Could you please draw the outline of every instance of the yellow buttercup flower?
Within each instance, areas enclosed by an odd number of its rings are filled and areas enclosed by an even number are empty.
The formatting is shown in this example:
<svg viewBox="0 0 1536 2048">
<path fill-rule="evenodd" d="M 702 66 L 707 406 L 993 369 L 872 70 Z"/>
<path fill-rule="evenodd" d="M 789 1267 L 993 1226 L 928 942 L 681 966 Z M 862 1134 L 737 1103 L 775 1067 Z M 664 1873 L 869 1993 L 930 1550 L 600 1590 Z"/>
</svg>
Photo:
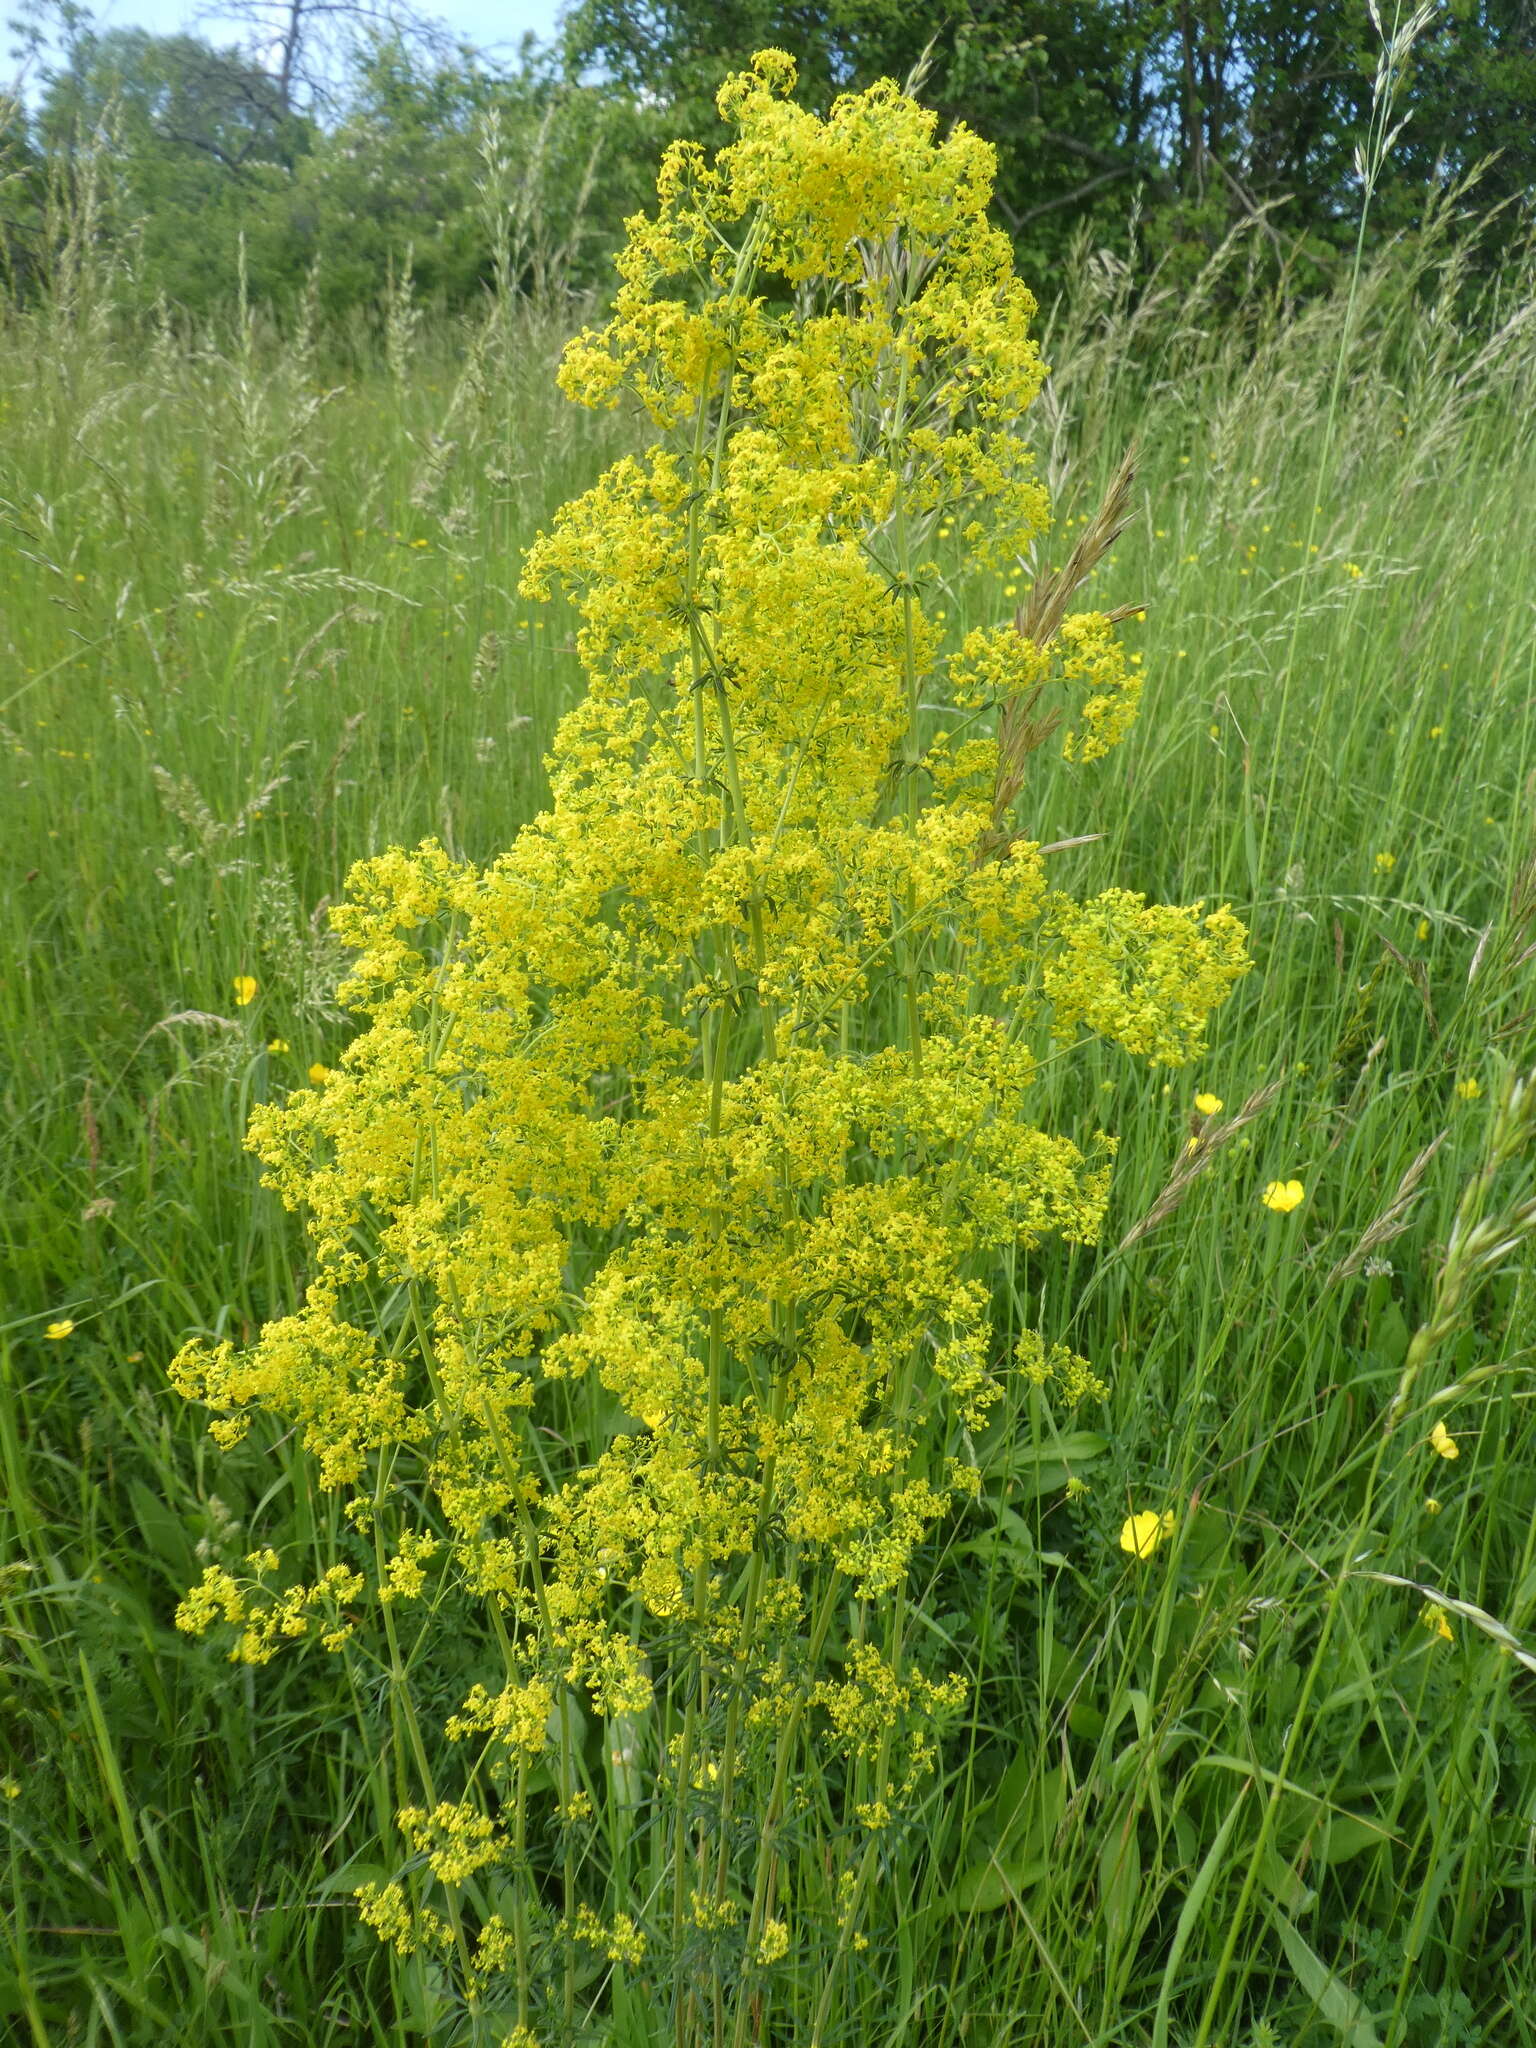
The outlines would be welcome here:
<svg viewBox="0 0 1536 2048">
<path fill-rule="evenodd" d="M 50 1323 L 45 1330 L 45 1336 L 48 1340 L 61 1341 L 71 1335 L 76 1326 L 72 1319 L 65 1318 Z"/>
<path fill-rule="evenodd" d="M 1475 1076 L 1470 1076 L 1456 1082 L 1455 1093 L 1461 1100 L 1470 1101 L 1478 1099 L 1482 1093 L 1481 1085 Z"/>
<path fill-rule="evenodd" d="M 1196 1095 L 1193 1105 L 1202 1116 L 1210 1117 L 1220 1112 L 1224 1105 L 1223 1099 L 1210 1092 L 1203 1092 Z"/>
<path fill-rule="evenodd" d="M 259 985 L 255 977 L 242 974 L 232 978 L 232 986 L 237 1006 L 248 1006 L 257 995 Z"/>
<path fill-rule="evenodd" d="M 1140 1559 L 1149 1558 L 1163 1541 L 1173 1534 L 1176 1524 L 1175 1517 L 1171 1510 L 1162 1512 L 1144 1511 L 1127 1517 L 1122 1527 L 1119 1541 L 1122 1550 Z"/>
<path fill-rule="evenodd" d="M 1292 1179 L 1285 1181 L 1273 1181 L 1267 1184 L 1260 1197 L 1264 1205 L 1276 1213 L 1285 1214 L 1295 1210 L 1305 1198 L 1305 1188 L 1299 1180 Z"/>
<path fill-rule="evenodd" d="M 1389 874 L 1396 868 L 1396 854 L 1389 851 L 1380 851 L 1374 857 L 1374 867 L 1377 872 L 1384 875 Z"/>
<path fill-rule="evenodd" d="M 1447 1430 L 1444 1420 L 1436 1421 L 1427 1442 L 1443 1459 L 1454 1459 L 1460 1456 L 1459 1445 Z"/>
<path fill-rule="evenodd" d="M 308 1068 L 308 1079 L 313 1086 L 318 1088 L 323 1086 L 331 1077 L 331 1069 L 320 1062 L 315 1062 Z"/>
<path fill-rule="evenodd" d="M 268 1052 L 276 1054 L 286 1053 L 290 1049 L 288 1041 L 280 1037 L 275 1037 L 268 1042 Z"/>
</svg>

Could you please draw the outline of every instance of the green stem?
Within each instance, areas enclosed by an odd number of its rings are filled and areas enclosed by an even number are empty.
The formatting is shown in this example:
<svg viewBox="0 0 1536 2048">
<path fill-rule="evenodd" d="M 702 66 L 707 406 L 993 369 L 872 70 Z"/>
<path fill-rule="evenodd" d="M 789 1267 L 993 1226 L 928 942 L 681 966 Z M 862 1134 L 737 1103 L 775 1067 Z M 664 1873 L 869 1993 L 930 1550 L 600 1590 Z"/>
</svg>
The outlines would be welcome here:
<svg viewBox="0 0 1536 2048">
<path fill-rule="evenodd" d="M 842 1572 L 834 1566 L 813 1630 L 804 1667 L 807 1675 L 795 1692 L 776 1746 L 774 1776 L 762 1823 L 745 1948 L 749 1968 L 759 1949 L 778 1858 L 778 1837 L 783 1821 L 789 1765 L 798 1739 L 799 1729 L 843 1582 Z M 731 2048 L 743 2048 L 749 2011 L 749 2000 L 743 1995 L 738 2005 Z"/>
</svg>

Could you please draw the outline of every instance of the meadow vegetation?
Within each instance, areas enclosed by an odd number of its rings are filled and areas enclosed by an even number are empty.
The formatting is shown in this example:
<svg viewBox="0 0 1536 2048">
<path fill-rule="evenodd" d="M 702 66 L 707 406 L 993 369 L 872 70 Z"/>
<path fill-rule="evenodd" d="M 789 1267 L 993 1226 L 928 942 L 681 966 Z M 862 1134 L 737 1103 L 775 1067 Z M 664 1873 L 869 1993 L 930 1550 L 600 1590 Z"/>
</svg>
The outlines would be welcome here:
<svg viewBox="0 0 1536 2048">
<path fill-rule="evenodd" d="M 434 838 L 449 864 L 493 862 L 551 799 L 546 757 L 595 664 L 582 593 L 522 594 L 526 551 L 651 425 L 566 403 L 553 382 L 566 335 L 602 309 L 497 296 L 461 327 L 425 322 L 402 284 L 373 359 L 337 362 L 319 325 L 126 326 L 111 271 L 80 236 L 43 301 L 9 317 L 0 376 L 6 872 L 0 1022 L 6 1281 L 0 1348 L 0 1817 L 9 1892 L 0 2009 L 19 2041 L 285 2043 L 538 2040 L 1096 2043 L 1105 2048 L 1415 2047 L 1536 2040 L 1530 1848 L 1536 1823 L 1536 1443 L 1529 1414 L 1536 885 L 1536 251 L 1516 243 L 1474 280 L 1464 193 L 1307 305 L 1250 294 L 1237 321 L 1208 318 L 1246 261 L 1242 234 L 1175 292 L 1097 256 L 1034 288 L 1047 381 L 1020 420 L 1056 523 L 990 563 L 934 502 L 924 628 L 946 654 L 1048 604 L 1043 579 L 1092 564 L 1080 596 L 1142 657 L 1138 717 L 1104 760 L 1063 760 L 1059 734 L 1025 759 L 1010 816 L 1063 894 L 1232 907 L 1251 952 L 1199 1049 L 1033 1035 L 1027 1120 L 1090 1155 L 1101 1131 L 1117 1137 L 1102 1227 L 996 1251 L 987 1274 L 986 1401 L 963 1413 L 973 1490 L 909 1513 L 898 1559 L 824 1558 L 810 1623 L 781 1595 L 774 1649 L 826 1651 L 808 1724 L 848 1730 L 833 1678 L 894 1627 L 933 1692 L 896 1808 L 882 1745 L 797 1756 L 784 1919 L 752 1888 L 771 1807 L 678 1793 L 731 1689 L 706 1682 L 709 1569 L 629 1602 L 604 1649 L 681 1604 L 702 1630 L 657 1641 L 641 1688 L 561 1688 L 488 1809 L 534 1813 L 505 1911 L 507 1971 L 476 2000 L 471 1938 L 502 1906 L 425 1823 L 403 1844 L 396 1819 L 466 1767 L 444 1724 L 506 1681 L 496 1591 L 396 1543 L 392 1602 L 360 1593 L 376 1543 L 294 1426 L 266 1417 L 221 1446 L 169 1377 L 189 1338 L 244 1349 L 362 1238 L 310 1244 L 243 1146 L 248 1125 L 321 1120 L 355 1031 L 335 992 L 357 959 L 327 921 L 355 861 Z M 188 1588 L 227 1576 L 340 1591 L 314 1640 L 256 1666 L 174 1625 Z M 742 1077 L 776 1026 L 739 993 L 757 934 L 719 899 L 715 993 L 680 1069 L 755 1131 Z M 529 1452 L 560 1479 L 652 1430 L 594 1371 L 540 1390 Z M 368 1466 L 393 1532 L 459 1536 L 422 1470 Z M 438 1856 L 459 1891 L 440 1944 L 390 1888 Z M 890 989 L 866 1010 L 906 1052 L 921 963 L 897 947 Z M 423 1360 L 451 1333 L 383 1288 L 379 1319 Z M 1045 1357 L 1086 1359 L 1102 1392 L 1006 1367 L 1034 1333 Z M 718 860 L 762 792 L 732 793 L 716 712 Z M 745 1859 L 747 1913 L 675 1911 L 686 1865 L 723 1901 Z M 730 1375 L 718 1359 L 691 1422 L 707 1475 Z M 847 1530 L 773 1525 L 780 1546 L 854 1543 Z"/>
</svg>

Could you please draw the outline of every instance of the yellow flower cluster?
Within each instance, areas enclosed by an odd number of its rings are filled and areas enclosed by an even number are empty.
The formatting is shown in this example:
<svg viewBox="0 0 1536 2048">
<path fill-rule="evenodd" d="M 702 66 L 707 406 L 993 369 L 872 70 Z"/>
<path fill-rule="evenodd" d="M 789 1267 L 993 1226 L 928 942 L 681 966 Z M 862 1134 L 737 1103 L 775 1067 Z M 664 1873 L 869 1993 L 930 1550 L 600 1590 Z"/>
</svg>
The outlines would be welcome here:
<svg viewBox="0 0 1536 2048">
<path fill-rule="evenodd" d="M 646 1954 L 646 1938 L 628 1913 L 618 1913 L 606 1925 L 590 1906 L 580 1905 L 568 1930 L 571 1939 L 605 1956 L 611 1961 L 637 1967 Z"/>
<path fill-rule="evenodd" d="M 440 1802 L 430 1813 L 416 1807 L 402 1808 L 395 1817 L 402 1834 L 415 1853 L 425 1857 L 434 1876 L 448 1884 L 458 1883 L 499 1859 L 505 1845 L 498 1837 L 492 1822 L 470 1803 Z"/>
<path fill-rule="evenodd" d="M 700 1711 L 729 1676 L 731 1724 L 704 1779 L 692 1729 L 661 1747 L 657 1775 L 729 1789 L 743 1759 L 817 1742 L 869 1791 L 848 1809 L 883 1829 L 913 1794 L 960 1681 L 927 1676 L 900 1641 L 829 1646 L 823 1615 L 901 1594 L 915 1551 L 979 1481 L 969 1446 L 1012 1372 L 1070 1403 L 1100 1389 L 1085 1361 L 1028 1334 L 1008 1358 L 992 1330 L 992 1277 L 1011 1248 L 1098 1233 L 1114 1140 L 1051 1135 L 1036 1123 L 1042 1039 L 1093 1030 L 1156 1063 L 1188 1060 L 1248 959 L 1231 912 L 1157 907 L 1121 890 L 1080 905 L 1049 886 L 1045 856 L 1007 819 L 998 717 L 1032 692 L 1068 721 L 1066 757 L 1092 763 L 1130 728 L 1140 680 L 1101 614 L 1068 616 L 1045 648 L 1000 627 L 943 656 L 935 550 L 942 525 L 949 583 L 1016 556 L 1050 518 L 1019 424 L 1045 376 L 1006 239 L 986 222 L 993 153 L 882 82 L 816 118 L 790 102 L 791 60 L 766 51 L 720 95 L 738 138 L 712 161 L 680 144 L 664 160 L 655 216 L 632 220 L 612 319 L 569 345 L 560 380 L 585 405 L 638 399 L 659 435 L 564 509 L 527 557 L 523 593 L 571 600 L 589 689 L 554 738 L 549 807 L 488 867 L 457 861 L 435 843 L 361 862 L 334 924 L 356 956 L 342 997 L 364 1023 L 335 1070 L 253 1118 L 250 1142 L 312 1239 L 307 1298 L 248 1347 L 189 1347 L 173 1376 L 229 1443 L 262 1411 L 296 1427 L 361 1534 L 405 1475 L 430 1525 L 379 1539 L 377 1596 L 386 1606 L 422 1595 L 427 1567 L 489 1603 L 508 1668 L 499 1693 L 477 1685 L 447 1731 L 484 1740 L 523 1784 L 570 1687 L 611 1718 L 649 1709 L 653 1646 L 696 1677 Z M 440 1802 L 399 1815 L 406 1841 L 450 1891 L 511 1852 L 475 1805 Z M 184 1626 L 230 1620 L 264 1647 L 308 1606 L 263 1608 L 217 1572 L 183 1604 Z M 615 1961 L 639 1960 L 645 1933 L 583 1907 L 567 1931 Z M 362 1901 L 383 1940 L 433 1944 L 437 1918 L 415 1933 L 397 1886 Z M 571 1414 L 576 1381 L 611 1418 L 599 1441 L 567 1451 L 550 1418 Z M 764 1966 L 786 1952 L 770 1879 L 753 1912 L 753 1951 Z M 735 1894 L 719 1888 L 696 1906 L 712 1928 Z"/>
<path fill-rule="evenodd" d="M 210 1566 L 177 1607 L 175 1624 L 185 1632 L 201 1634 L 217 1620 L 240 1630 L 230 1654 L 231 1660 L 251 1664 L 269 1663 L 284 1641 L 309 1636 L 318 1609 L 325 1624 L 320 1639 L 326 1650 L 338 1651 L 351 1634 L 355 1623 L 339 1611 L 362 1594 L 365 1582 L 360 1574 L 343 1566 L 332 1567 L 310 1586 L 297 1585 L 280 1592 L 269 1591 L 262 1583 L 264 1575 L 279 1568 L 277 1553 L 267 1549 L 246 1560 L 255 1577 L 244 1585 L 224 1568 Z"/>
</svg>

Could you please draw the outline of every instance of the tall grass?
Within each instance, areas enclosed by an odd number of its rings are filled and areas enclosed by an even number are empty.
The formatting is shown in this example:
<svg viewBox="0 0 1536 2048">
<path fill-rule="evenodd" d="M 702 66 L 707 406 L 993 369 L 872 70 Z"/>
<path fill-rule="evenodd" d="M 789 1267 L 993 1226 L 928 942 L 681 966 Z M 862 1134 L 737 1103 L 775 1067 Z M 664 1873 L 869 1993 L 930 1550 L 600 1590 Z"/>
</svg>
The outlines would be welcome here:
<svg viewBox="0 0 1536 2048">
<path fill-rule="evenodd" d="M 1053 1084 L 1052 1128 L 1122 1132 L 1110 1226 L 1097 1250 L 1021 1257 L 1000 1282 L 1003 1313 L 1090 1356 L 1112 1393 L 1045 1457 L 1021 1416 L 989 1430 L 985 1498 L 928 1553 L 921 1612 L 973 1692 L 930 1793 L 922 1858 L 866 2003 L 843 2001 L 836 2037 L 858 2043 L 1325 2044 L 1398 2048 L 1536 2040 L 1530 1846 L 1536 1819 L 1536 1439 L 1528 1411 L 1534 1276 L 1518 1227 L 1491 1233 L 1492 1264 L 1465 1271 L 1467 1231 L 1530 1197 L 1532 1153 L 1504 1077 L 1531 1064 L 1536 902 L 1536 263 L 1518 247 L 1476 293 L 1449 208 L 1363 273 L 1353 300 L 1247 308 L 1241 328 L 1212 321 L 1216 276 L 1183 300 L 1131 297 L 1105 263 L 1087 263 L 1048 316 L 1041 456 L 1065 518 L 1089 517 L 1129 438 L 1139 436 L 1138 510 L 1087 601 L 1148 604 L 1141 726 L 1094 783 L 1042 776 L 1027 823 L 1083 884 L 1232 900 L 1260 963 L 1223 1011 L 1203 1068 L 1167 1080 L 1110 1051 Z M 323 909 L 359 854 L 433 833 L 474 857 L 495 851 L 540 804 L 542 746 L 577 677 L 559 620 L 514 595 L 520 550 L 623 435 L 552 395 L 559 326 L 548 316 L 435 334 L 398 312 L 384 364 L 334 375 L 312 333 L 280 340 L 247 313 L 226 334 L 122 336 L 87 289 L 7 328 L 0 372 L 5 899 L 0 1027 L 6 1280 L 0 1394 L 0 1812 L 11 1902 L 0 1952 L 0 2016 L 18 2041 L 312 2043 L 447 2039 L 431 1972 L 395 1959 L 355 1922 L 351 1889 L 393 1869 L 394 1763 L 385 1690 L 316 1657 L 245 1671 L 175 1634 L 171 1611 L 202 1565 L 266 1540 L 329 1562 L 338 1516 L 290 1441 L 213 1455 L 162 1370 L 190 1329 L 246 1333 L 302 1288 L 296 1237 L 240 1147 L 249 1108 L 333 1058 L 343 1038 Z M 1130 1511 L 1174 1512 L 1174 1537 L 1140 1561 L 1117 1540 Z M 651 2042 L 653 2017 L 638 1999 L 597 2040 Z M 450 1712 L 462 1674 L 419 1668 L 416 1685 Z M 1294 1177 L 1307 1197 L 1283 1215 L 1260 1192 Z"/>
</svg>

